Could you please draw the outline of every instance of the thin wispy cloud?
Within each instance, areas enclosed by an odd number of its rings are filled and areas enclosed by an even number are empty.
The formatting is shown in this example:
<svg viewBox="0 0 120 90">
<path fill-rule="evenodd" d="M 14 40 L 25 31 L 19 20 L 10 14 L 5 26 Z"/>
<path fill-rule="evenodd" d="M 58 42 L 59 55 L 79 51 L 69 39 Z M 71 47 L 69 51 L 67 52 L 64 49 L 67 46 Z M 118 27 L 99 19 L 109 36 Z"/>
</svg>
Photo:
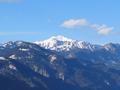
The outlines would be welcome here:
<svg viewBox="0 0 120 90">
<path fill-rule="evenodd" d="M 18 35 L 40 35 L 42 33 L 38 32 L 0 32 L 0 36 L 5 36 Z"/>
<path fill-rule="evenodd" d="M 88 25 L 88 21 L 85 19 L 75 19 L 77 20 L 73 19 L 69 19 L 71 20 L 67 20 L 63 22 L 62 26 L 68 28 L 74 28 L 83 26 L 87 26 Z"/>
<path fill-rule="evenodd" d="M 94 29 L 98 31 L 96 32 L 100 35 L 107 35 L 111 33 L 113 31 L 114 27 L 107 27 L 109 26 L 102 24 L 104 25 L 92 24 L 94 25 L 90 25 L 92 26 L 90 27 Z"/>
<path fill-rule="evenodd" d="M 17 3 L 21 1 L 22 0 L 0 0 L 0 3 Z"/>
<path fill-rule="evenodd" d="M 113 31 L 114 27 L 110 27 L 104 24 L 100 25 L 98 24 L 92 23 L 85 19 L 68 19 L 70 20 L 66 20 L 62 23 L 62 27 L 72 29 L 81 27 L 85 27 L 90 28 L 91 31 L 91 29 L 96 31 L 98 33 L 96 34 L 103 35 L 107 35 L 111 33 Z"/>
</svg>

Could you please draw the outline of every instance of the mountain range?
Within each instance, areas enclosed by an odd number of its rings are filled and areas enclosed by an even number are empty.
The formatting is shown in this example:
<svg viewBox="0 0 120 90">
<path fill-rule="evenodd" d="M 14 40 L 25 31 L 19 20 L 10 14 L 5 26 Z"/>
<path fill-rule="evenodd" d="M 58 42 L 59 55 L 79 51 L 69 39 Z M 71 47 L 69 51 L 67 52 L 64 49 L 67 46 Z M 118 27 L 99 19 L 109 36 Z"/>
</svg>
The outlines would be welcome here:
<svg viewBox="0 0 120 90">
<path fill-rule="evenodd" d="M 120 88 L 120 44 L 110 43 L 104 45 L 100 45 L 92 44 L 88 42 L 77 40 L 73 40 L 60 35 L 58 36 L 53 36 L 46 40 L 42 41 L 31 42 L 19 41 L 12 41 L 2 44 L 0 44 L 0 89 L 3 90 L 68 90 L 66 89 L 73 90 L 119 90 Z"/>
</svg>

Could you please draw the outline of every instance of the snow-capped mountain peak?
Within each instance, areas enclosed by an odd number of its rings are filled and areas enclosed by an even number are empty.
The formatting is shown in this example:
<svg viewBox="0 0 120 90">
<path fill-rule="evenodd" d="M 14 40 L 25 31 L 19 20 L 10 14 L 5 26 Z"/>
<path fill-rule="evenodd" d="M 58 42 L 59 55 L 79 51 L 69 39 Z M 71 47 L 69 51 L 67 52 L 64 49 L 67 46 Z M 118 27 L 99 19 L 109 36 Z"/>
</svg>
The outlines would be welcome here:
<svg viewBox="0 0 120 90">
<path fill-rule="evenodd" d="M 42 41 L 36 41 L 35 43 L 41 46 L 42 47 L 46 48 L 47 49 L 59 51 L 71 51 L 69 50 L 79 48 L 84 49 L 89 49 L 87 48 L 91 49 L 95 48 L 95 46 L 87 42 L 82 41 L 78 40 L 73 40 L 65 37 L 61 35 L 57 35 L 59 36 L 53 36 L 46 40 Z"/>
<path fill-rule="evenodd" d="M 48 41 L 72 41 L 72 39 L 70 39 L 61 35 L 57 35 L 59 36 L 53 36 L 48 39 Z"/>
</svg>

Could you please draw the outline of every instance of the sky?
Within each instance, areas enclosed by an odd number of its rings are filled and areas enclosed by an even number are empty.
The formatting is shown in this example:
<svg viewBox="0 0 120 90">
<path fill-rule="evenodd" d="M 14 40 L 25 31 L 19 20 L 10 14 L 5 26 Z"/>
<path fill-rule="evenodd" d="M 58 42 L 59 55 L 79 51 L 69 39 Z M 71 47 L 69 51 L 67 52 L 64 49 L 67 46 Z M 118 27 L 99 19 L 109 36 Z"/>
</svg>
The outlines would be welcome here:
<svg viewBox="0 0 120 90">
<path fill-rule="evenodd" d="M 116 43 L 120 43 L 120 0 L 0 0 L 0 42 L 3 43 L 8 41 L 12 41 L 21 40 L 33 42 L 35 41 L 42 40 L 46 39 L 52 36 L 61 35 L 70 38 L 85 41 L 91 42 L 92 43 L 103 44 L 111 42 Z"/>
</svg>

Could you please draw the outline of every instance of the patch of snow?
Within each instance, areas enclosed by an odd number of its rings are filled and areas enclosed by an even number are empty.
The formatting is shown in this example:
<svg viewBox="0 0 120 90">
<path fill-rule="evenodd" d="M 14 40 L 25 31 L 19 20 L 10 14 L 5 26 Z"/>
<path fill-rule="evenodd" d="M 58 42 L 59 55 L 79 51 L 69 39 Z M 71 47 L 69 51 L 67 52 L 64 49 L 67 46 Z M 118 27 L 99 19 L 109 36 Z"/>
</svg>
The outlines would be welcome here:
<svg viewBox="0 0 120 90">
<path fill-rule="evenodd" d="M 10 69 L 17 70 L 15 66 L 11 64 L 9 66 Z"/>
<path fill-rule="evenodd" d="M 41 69 L 37 72 L 41 74 L 39 75 L 41 75 L 48 78 L 49 76 L 48 72 L 44 69 Z"/>
<path fill-rule="evenodd" d="M 38 68 L 35 64 L 33 67 L 33 68 L 35 72 L 38 72 Z"/>
<path fill-rule="evenodd" d="M 4 48 L 8 46 L 13 45 L 14 42 L 10 41 L 1 45 L 4 47 Z"/>
<path fill-rule="evenodd" d="M 33 57 L 33 55 L 30 55 L 24 58 L 32 59 Z"/>
<path fill-rule="evenodd" d="M 54 55 L 50 55 L 49 57 L 50 59 L 50 63 L 52 63 L 58 58 Z"/>
<path fill-rule="evenodd" d="M 17 46 L 21 46 L 23 43 L 23 41 L 18 41 L 16 42 Z"/>
<path fill-rule="evenodd" d="M 64 73 L 60 72 L 62 73 L 59 73 L 59 78 L 63 80 L 64 80 Z"/>
<path fill-rule="evenodd" d="M 11 59 L 17 59 L 16 55 L 12 55 L 8 57 Z"/>
<path fill-rule="evenodd" d="M 71 59 L 75 58 L 75 55 L 71 53 L 69 53 L 66 57 L 66 58 Z"/>
<path fill-rule="evenodd" d="M 4 57 L 0 57 L 0 60 L 6 60 L 6 58 Z"/>
<path fill-rule="evenodd" d="M 29 51 L 29 49 L 21 48 L 19 48 L 20 51 L 25 51 L 23 52 L 28 51 Z"/>
</svg>

